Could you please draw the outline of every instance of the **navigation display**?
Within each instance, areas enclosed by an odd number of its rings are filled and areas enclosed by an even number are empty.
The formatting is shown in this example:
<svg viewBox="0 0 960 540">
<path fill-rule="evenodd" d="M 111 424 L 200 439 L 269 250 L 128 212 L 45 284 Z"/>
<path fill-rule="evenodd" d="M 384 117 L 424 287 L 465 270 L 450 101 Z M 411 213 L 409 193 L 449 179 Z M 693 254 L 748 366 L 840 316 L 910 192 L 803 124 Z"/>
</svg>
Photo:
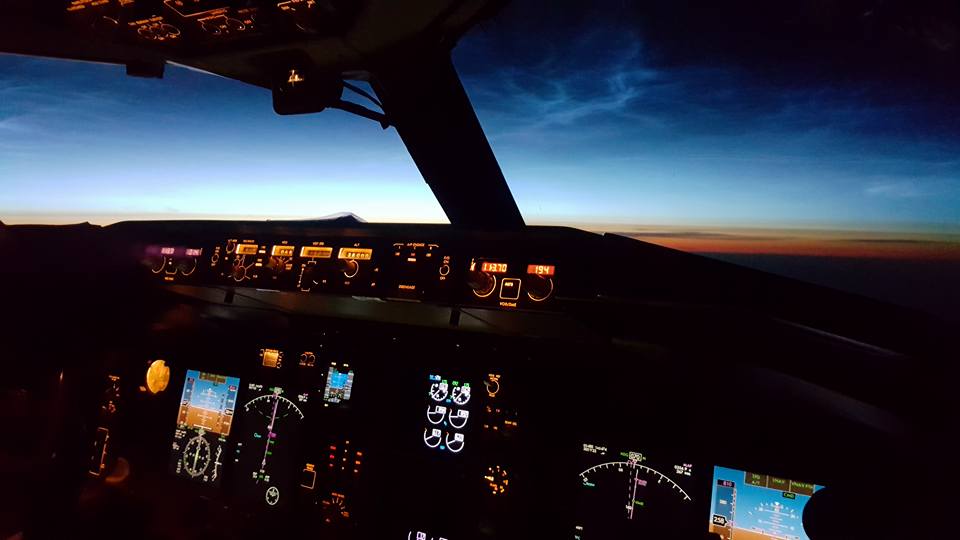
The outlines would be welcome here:
<svg viewBox="0 0 960 540">
<path fill-rule="evenodd" d="M 802 524 L 803 509 L 812 495 L 823 486 L 716 466 L 714 472 L 711 500 L 710 532 L 717 533 L 725 540 L 809 540 Z"/>
<path fill-rule="evenodd" d="M 578 486 L 574 536 L 574 540 L 615 540 L 631 538 L 687 538 L 696 537 L 692 527 L 700 528 L 694 522 L 696 505 L 694 501 L 697 476 L 693 463 L 636 449 L 622 449 L 596 442 L 582 443 L 579 459 L 577 482 Z"/>
<path fill-rule="evenodd" d="M 332 362 L 328 369 L 324 390 L 323 400 L 327 404 L 337 404 L 350 400 L 351 396 L 354 378 L 354 371 L 350 369 L 348 363 L 339 368 L 336 362 Z"/>
<path fill-rule="evenodd" d="M 240 379 L 188 369 L 186 376 L 177 417 L 177 424 L 172 445 L 170 469 L 177 475 L 186 477 L 202 483 L 219 484 L 227 439 L 231 431 Z"/>
<path fill-rule="evenodd" d="M 246 500 L 272 507 L 285 504 L 293 493 L 294 482 L 300 469 L 295 459 L 300 443 L 299 435 L 305 417 L 304 410 L 308 403 L 309 393 L 289 394 L 281 387 L 248 382 L 245 394 L 247 401 L 239 409 L 242 419 L 239 429 L 234 461 L 238 482 L 237 488 Z"/>
</svg>

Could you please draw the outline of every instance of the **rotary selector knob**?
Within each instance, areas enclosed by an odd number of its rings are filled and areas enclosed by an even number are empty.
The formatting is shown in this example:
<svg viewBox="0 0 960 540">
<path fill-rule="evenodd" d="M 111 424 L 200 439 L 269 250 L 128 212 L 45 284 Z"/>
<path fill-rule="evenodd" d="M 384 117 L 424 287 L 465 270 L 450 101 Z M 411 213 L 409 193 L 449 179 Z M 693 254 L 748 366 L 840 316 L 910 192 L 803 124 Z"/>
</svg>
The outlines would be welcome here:
<svg viewBox="0 0 960 540">
<path fill-rule="evenodd" d="M 536 275 L 530 275 L 526 282 L 526 287 L 527 295 L 533 302 L 542 302 L 551 297 L 554 291 L 554 283 L 551 277 Z"/>
<path fill-rule="evenodd" d="M 497 280 L 496 276 L 486 272 L 470 271 L 468 278 L 468 285 L 472 288 L 473 294 L 480 298 L 485 298 L 489 296 L 496 290 Z"/>
</svg>

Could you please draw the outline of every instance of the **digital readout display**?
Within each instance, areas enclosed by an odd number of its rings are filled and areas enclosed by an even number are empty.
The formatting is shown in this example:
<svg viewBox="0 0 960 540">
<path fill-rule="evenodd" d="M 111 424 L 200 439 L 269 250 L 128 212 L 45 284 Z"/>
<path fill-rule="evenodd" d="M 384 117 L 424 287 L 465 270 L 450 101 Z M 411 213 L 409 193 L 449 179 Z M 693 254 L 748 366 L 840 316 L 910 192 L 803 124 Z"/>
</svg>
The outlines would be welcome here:
<svg viewBox="0 0 960 540">
<path fill-rule="evenodd" d="M 536 265 L 532 264 L 527 266 L 527 274 L 542 276 L 555 276 L 555 265 Z"/>
<path fill-rule="evenodd" d="M 506 273 L 508 270 L 508 265 L 505 263 L 503 263 L 484 261 L 481 266 L 481 271 L 485 273 Z"/>
</svg>

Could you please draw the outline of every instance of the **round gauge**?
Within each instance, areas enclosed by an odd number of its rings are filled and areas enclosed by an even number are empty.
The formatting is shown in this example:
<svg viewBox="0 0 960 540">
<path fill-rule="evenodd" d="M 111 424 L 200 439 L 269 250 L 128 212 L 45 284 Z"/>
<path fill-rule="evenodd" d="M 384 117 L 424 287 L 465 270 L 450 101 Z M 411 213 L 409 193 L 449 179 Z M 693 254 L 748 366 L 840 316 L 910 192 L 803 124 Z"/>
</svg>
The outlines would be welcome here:
<svg viewBox="0 0 960 540">
<path fill-rule="evenodd" d="M 157 394 L 163 391 L 167 388 L 170 378 L 170 368 L 166 365 L 164 360 L 159 359 L 152 362 L 149 367 L 146 374 L 146 387 L 151 394 Z"/>
<path fill-rule="evenodd" d="M 264 498 L 266 503 L 270 506 L 274 506 L 278 504 L 280 499 L 280 493 L 279 489 L 275 486 L 271 486 L 266 490 Z"/>
<path fill-rule="evenodd" d="M 467 404 L 471 397 L 471 390 L 470 386 L 457 386 L 452 389 L 451 395 L 453 402 L 457 404 L 462 406 Z"/>
<path fill-rule="evenodd" d="M 424 443 L 431 448 L 435 448 L 439 446 L 443 439 L 443 435 L 442 430 L 435 428 L 426 429 L 425 427 L 423 437 Z"/>
<path fill-rule="evenodd" d="M 441 405 L 437 405 L 428 407 L 426 415 L 429 422 L 435 425 L 441 423 L 445 417 L 447 412 L 447 408 Z"/>
<path fill-rule="evenodd" d="M 211 448 L 209 442 L 201 435 L 197 435 L 188 441 L 184 449 L 183 458 L 184 467 L 190 477 L 195 478 L 202 475 L 211 463 Z"/>
<path fill-rule="evenodd" d="M 607 538 L 647 537 L 685 537 L 686 530 L 690 525 L 690 512 L 694 510 L 693 499 L 683 486 L 689 480 L 685 474 L 677 471 L 688 470 L 665 464 L 649 465 L 639 455 L 634 459 L 616 459 L 608 461 L 600 456 L 595 456 L 596 463 L 582 471 L 579 475 L 582 486 L 577 509 L 577 522 L 583 529 L 584 536 Z"/>
<path fill-rule="evenodd" d="M 323 517 L 325 523 L 330 524 L 339 521 L 348 519 L 350 514 L 347 508 L 345 495 L 333 491 L 329 496 L 321 501 Z"/>
<path fill-rule="evenodd" d="M 288 399 L 281 396 L 276 392 L 259 396 L 247 402 L 244 406 L 245 412 L 255 412 L 272 421 L 294 415 L 300 419 L 304 419 L 304 415 L 298 406 Z"/>
<path fill-rule="evenodd" d="M 488 396 L 492 398 L 496 396 L 500 389 L 499 376 L 497 375 L 489 375 L 487 380 L 484 382 L 488 395 Z"/>
<path fill-rule="evenodd" d="M 448 416 L 448 421 L 450 425 L 456 429 L 463 429 L 467 424 L 469 417 L 469 412 L 465 409 L 456 409 L 455 411 L 451 410 Z"/>
<path fill-rule="evenodd" d="M 454 453 L 458 453 L 462 451 L 465 445 L 465 438 L 463 433 L 446 433 L 444 441 L 448 450 Z"/>
<path fill-rule="evenodd" d="M 282 389 L 278 387 L 264 389 L 256 385 L 251 385 L 258 391 L 266 392 L 250 400 L 243 405 L 244 421 L 241 436 L 242 451 L 238 450 L 237 467 L 250 473 L 253 484 L 263 484 L 284 485 L 285 469 L 284 465 L 290 458 L 290 453 L 293 449 L 291 437 L 295 437 L 298 430 L 298 425 L 304 418 L 304 414 L 295 403 L 281 395 Z M 258 490 L 247 492 L 251 495 L 260 494 Z"/>
<path fill-rule="evenodd" d="M 436 401 L 442 401 L 446 399 L 449 393 L 449 387 L 447 381 L 439 381 L 431 384 L 429 394 L 432 399 Z"/>
</svg>

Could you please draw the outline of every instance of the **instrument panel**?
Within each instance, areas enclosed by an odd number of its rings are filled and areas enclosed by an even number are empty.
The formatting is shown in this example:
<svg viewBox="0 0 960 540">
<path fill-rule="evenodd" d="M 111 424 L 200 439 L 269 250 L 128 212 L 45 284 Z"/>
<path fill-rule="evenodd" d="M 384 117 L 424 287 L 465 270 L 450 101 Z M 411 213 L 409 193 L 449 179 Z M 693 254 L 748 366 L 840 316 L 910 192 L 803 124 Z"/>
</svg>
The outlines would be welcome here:
<svg viewBox="0 0 960 540">
<path fill-rule="evenodd" d="M 91 36 L 109 41 L 147 47 L 182 54 L 194 49 L 211 50 L 228 43 L 239 42 L 249 44 L 286 42 L 292 39 L 324 35 L 340 28 L 354 17 L 358 9 L 354 3 L 331 0 L 236 1 L 226 0 L 63 0 L 63 13 L 74 28 Z"/>
<path fill-rule="evenodd" d="M 807 539 L 799 519 L 805 504 L 821 486 L 722 466 L 667 440 L 640 417 L 626 432 L 604 434 L 603 424 L 577 415 L 575 401 L 560 399 L 571 383 L 590 388 L 589 375 L 550 374 L 542 369 L 560 352 L 524 339 L 495 342 L 434 331 L 418 334 L 393 327 L 356 328 L 344 323 L 338 328 L 316 321 L 282 339 L 230 332 L 198 347 L 155 345 L 149 361 L 134 362 L 144 370 L 112 375 L 109 397 L 115 412 L 103 427 L 111 436 L 91 445 L 91 461 L 100 464 L 90 481 L 101 482 L 121 457 L 129 463 L 131 489 L 188 505 L 210 500 L 227 514 L 217 526 L 226 538 L 253 538 L 268 530 L 292 534 L 307 531 L 329 538 L 413 538 L 457 539 L 559 537 L 581 539 L 698 538 L 711 531 L 725 539 Z M 166 390 L 131 389 L 135 384 L 155 380 L 160 367 L 168 369 Z M 589 354 L 589 347 L 568 347 L 567 354 Z M 162 452 L 146 449 L 149 440 L 164 447 Z M 122 403 L 116 399 L 121 387 L 127 396 Z"/>
<path fill-rule="evenodd" d="M 482 307 L 505 310 L 557 310 L 557 298 L 589 297 L 595 293 L 583 275 L 582 260 L 574 254 L 559 257 L 557 246 L 532 243 L 521 250 L 503 245 L 472 245 L 462 242 L 396 239 L 386 236 L 356 236 L 344 231 L 315 237 L 264 235 L 236 236 L 206 240 L 193 239 L 181 244 L 169 241 L 143 246 L 142 264 L 157 283 L 251 288 L 313 294 L 349 296 Z"/>
</svg>

